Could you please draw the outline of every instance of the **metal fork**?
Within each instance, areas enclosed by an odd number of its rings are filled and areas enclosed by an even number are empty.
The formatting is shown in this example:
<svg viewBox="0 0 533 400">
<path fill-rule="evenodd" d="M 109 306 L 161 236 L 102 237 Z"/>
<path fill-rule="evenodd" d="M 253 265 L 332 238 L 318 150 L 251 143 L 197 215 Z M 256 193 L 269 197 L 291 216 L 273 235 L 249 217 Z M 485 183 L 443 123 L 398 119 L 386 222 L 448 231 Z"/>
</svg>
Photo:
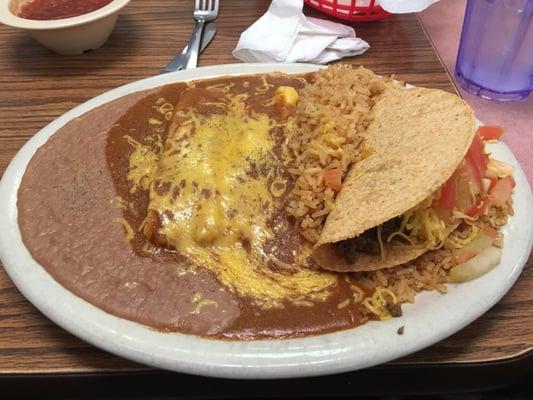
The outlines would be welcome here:
<svg viewBox="0 0 533 400">
<path fill-rule="evenodd" d="M 186 66 L 187 69 L 196 67 L 198 62 L 198 57 L 200 52 L 200 48 L 203 31 L 206 23 L 215 19 L 218 14 L 219 4 L 219 0 L 195 0 L 195 9 L 193 15 L 196 21 L 196 24 L 184 55 L 187 61 Z"/>
</svg>

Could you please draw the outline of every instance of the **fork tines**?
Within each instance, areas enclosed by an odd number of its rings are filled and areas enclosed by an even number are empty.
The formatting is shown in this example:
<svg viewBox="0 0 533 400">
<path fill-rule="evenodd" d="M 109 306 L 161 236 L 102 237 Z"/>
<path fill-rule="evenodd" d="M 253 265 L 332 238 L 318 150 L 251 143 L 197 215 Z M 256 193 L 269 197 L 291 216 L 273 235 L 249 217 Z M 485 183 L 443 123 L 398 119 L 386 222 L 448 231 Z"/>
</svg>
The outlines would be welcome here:
<svg viewBox="0 0 533 400">
<path fill-rule="evenodd" d="M 199 11 L 213 11 L 218 12 L 219 2 L 219 0 L 195 0 L 195 9 Z"/>
</svg>

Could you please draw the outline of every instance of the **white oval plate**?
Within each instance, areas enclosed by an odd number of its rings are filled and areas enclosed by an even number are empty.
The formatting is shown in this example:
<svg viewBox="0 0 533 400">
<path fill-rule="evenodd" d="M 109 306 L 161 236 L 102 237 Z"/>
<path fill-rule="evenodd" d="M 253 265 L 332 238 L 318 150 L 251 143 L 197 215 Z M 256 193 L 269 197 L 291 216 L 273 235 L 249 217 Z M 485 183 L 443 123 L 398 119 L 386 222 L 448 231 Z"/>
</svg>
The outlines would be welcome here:
<svg viewBox="0 0 533 400">
<path fill-rule="evenodd" d="M 236 64 L 201 68 L 152 77 L 120 87 L 97 97 L 73 109 L 51 123 L 34 136 L 18 153 L 8 167 L 0 184 L 0 258 L 7 272 L 22 294 L 50 319 L 63 328 L 84 340 L 104 350 L 137 362 L 174 371 L 224 378 L 284 378 L 322 375 L 359 369 L 383 363 L 423 349 L 451 335 L 470 323 L 488 310 L 506 293 L 518 277 L 530 253 L 533 239 L 533 198 L 525 175 L 508 147 L 502 142 L 489 147 L 496 158 L 509 162 L 515 167 L 514 215 L 504 229 L 505 244 L 500 265 L 479 279 L 459 285 L 448 284 L 449 292 L 446 296 L 431 291 L 419 294 L 414 305 L 406 305 L 402 317 L 383 322 L 371 322 L 358 328 L 309 338 L 241 342 L 212 340 L 176 333 L 161 333 L 134 322 L 116 317 L 101 310 L 73 294 L 56 282 L 32 257 L 22 242 L 17 220 L 17 191 L 24 172 L 33 154 L 48 138 L 69 121 L 100 105 L 130 93 L 174 82 L 208 77 L 278 71 L 289 73 L 301 73 L 313 71 L 320 67 L 309 65 Z M 396 330 L 405 325 L 405 333 L 400 336 Z"/>
</svg>

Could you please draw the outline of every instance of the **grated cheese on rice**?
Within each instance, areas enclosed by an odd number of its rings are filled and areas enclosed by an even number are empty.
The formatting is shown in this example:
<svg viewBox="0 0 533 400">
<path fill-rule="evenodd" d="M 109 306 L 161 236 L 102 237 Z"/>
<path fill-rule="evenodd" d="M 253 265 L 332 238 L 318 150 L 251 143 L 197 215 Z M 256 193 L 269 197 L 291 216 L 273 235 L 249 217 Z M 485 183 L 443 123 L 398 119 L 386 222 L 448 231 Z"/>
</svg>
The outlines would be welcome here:
<svg viewBox="0 0 533 400">
<path fill-rule="evenodd" d="M 314 82 L 302 89 L 295 114 L 297 126 L 289 136 L 284 151 L 284 155 L 288 165 L 288 171 L 296 181 L 286 211 L 300 223 L 302 235 L 313 244 L 317 241 L 326 217 L 333 207 L 336 193 L 333 189 L 326 186 L 323 177 L 324 170 L 338 169 L 343 178 L 353 162 L 363 158 L 365 154 L 364 138 L 362 134 L 369 122 L 366 118 L 378 95 L 384 91 L 386 81 L 369 70 L 362 67 L 355 69 L 347 65 L 335 65 L 316 73 Z"/>
</svg>

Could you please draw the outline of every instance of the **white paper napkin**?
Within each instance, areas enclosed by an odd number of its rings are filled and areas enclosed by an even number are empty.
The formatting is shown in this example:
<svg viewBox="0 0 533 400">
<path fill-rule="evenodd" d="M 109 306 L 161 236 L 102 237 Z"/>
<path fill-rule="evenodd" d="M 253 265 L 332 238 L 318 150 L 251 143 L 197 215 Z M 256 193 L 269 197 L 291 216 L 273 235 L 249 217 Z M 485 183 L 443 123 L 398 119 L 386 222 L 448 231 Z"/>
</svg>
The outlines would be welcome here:
<svg viewBox="0 0 533 400">
<path fill-rule="evenodd" d="M 233 52 L 234 56 L 244 62 L 304 62 L 324 64 L 345 57 L 359 55 L 365 52 L 370 46 L 367 42 L 357 37 L 353 28 L 341 24 L 315 18 L 305 17 L 302 11 L 303 7 L 303 0 L 273 0 L 269 10 L 242 34 L 236 47 Z"/>
<path fill-rule="evenodd" d="M 429 6 L 439 0 L 380 0 L 375 3 L 381 5 L 382 8 L 391 13 L 402 13 L 419 12 L 425 9 Z"/>
<path fill-rule="evenodd" d="M 380 5 L 384 9 L 390 13 L 403 13 L 420 12 L 439 0 L 375 0 L 373 5 Z M 356 0 L 357 6 L 364 7 L 368 7 L 372 0 Z M 352 0 L 336 0 L 338 5 L 351 6 L 352 4 Z M 329 0 L 330 2 L 333 0 Z"/>
</svg>

